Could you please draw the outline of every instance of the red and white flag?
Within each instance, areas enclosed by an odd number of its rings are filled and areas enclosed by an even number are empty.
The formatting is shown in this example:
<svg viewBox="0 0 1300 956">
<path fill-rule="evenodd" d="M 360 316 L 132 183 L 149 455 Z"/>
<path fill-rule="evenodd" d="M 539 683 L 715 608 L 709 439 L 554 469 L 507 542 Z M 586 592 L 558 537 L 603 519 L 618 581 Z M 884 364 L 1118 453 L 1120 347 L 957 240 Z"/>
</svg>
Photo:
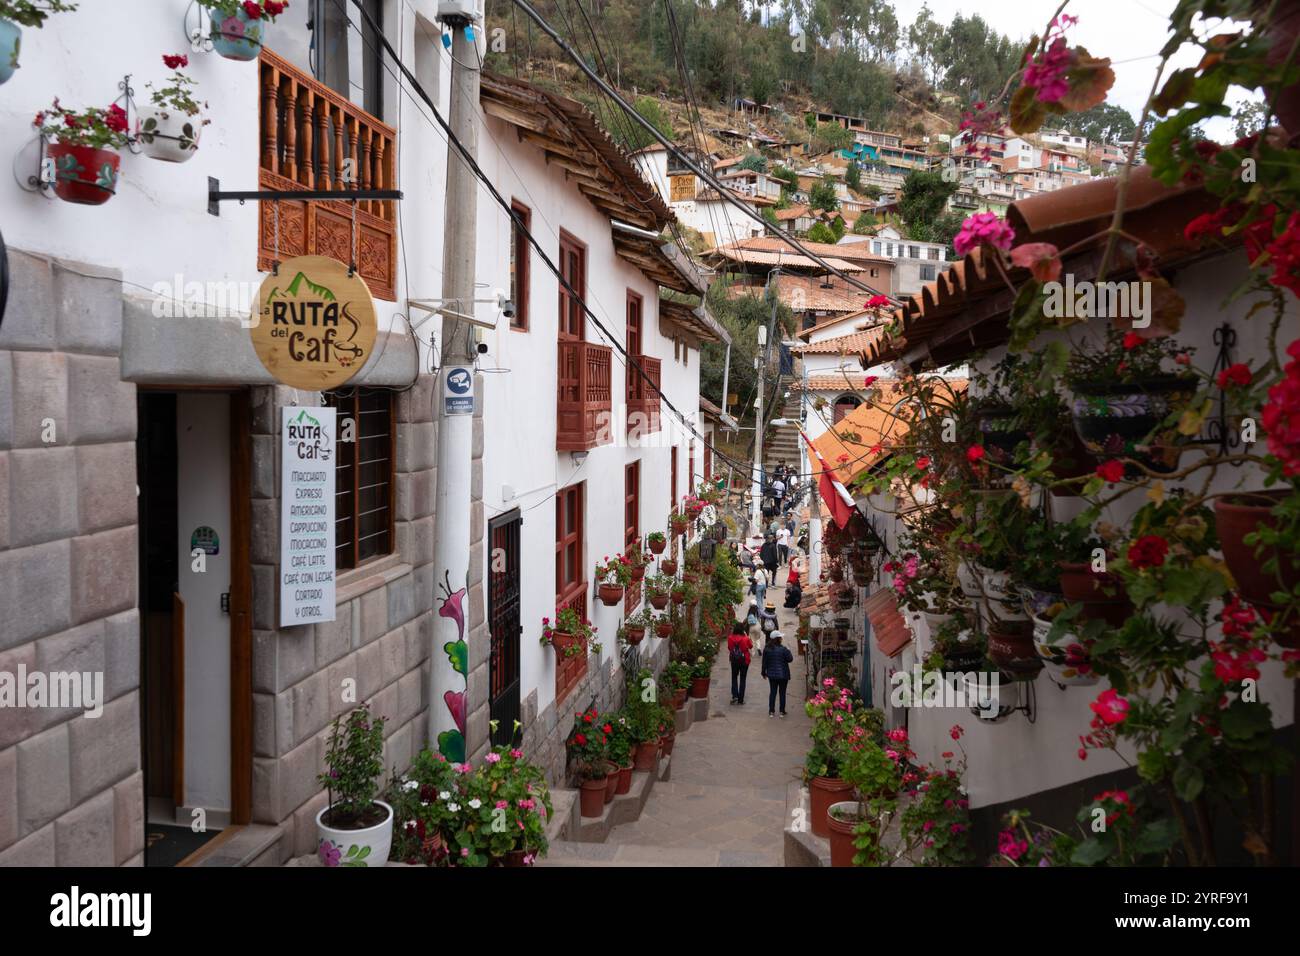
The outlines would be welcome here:
<svg viewBox="0 0 1300 956">
<path fill-rule="evenodd" d="M 856 508 L 854 500 L 809 438 L 801 429 L 800 434 L 814 456 L 820 468 L 818 487 L 822 498 L 839 528 L 844 528 Z"/>
</svg>

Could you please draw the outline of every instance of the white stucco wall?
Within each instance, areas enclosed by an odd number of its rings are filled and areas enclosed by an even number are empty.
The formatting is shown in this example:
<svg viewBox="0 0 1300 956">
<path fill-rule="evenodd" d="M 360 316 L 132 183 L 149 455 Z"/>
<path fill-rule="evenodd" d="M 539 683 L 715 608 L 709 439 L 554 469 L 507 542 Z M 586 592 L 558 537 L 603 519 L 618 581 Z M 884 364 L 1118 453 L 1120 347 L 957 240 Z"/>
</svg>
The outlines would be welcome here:
<svg viewBox="0 0 1300 956">
<path fill-rule="evenodd" d="M 538 643 L 542 617 L 555 617 L 555 492 L 576 482 L 585 482 L 585 574 L 591 583 L 596 562 L 624 548 L 624 468 L 633 461 L 641 460 L 639 531 L 666 530 L 670 501 L 670 440 L 679 442 L 677 491 L 679 498 L 688 492 L 688 440 L 665 403 L 661 412 L 662 430 L 642 442 L 650 447 L 627 448 L 623 402 L 627 367 L 616 348 L 613 360 L 614 443 L 593 449 L 581 466 L 575 466 L 569 453 L 556 453 L 556 362 L 558 281 L 534 250 L 531 256 L 530 328 L 526 333 L 502 326 L 483 335 L 490 351 L 479 363 L 484 370 L 501 370 L 484 376 L 485 430 L 483 495 L 486 521 L 517 508 L 522 512 L 521 545 L 521 699 L 536 689 L 539 714 L 555 699 L 555 654 Z M 689 349 L 686 362 L 675 361 L 672 341 L 660 335 L 657 286 L 632 265 L 614 255 L 610 222 L 565 177 L 561 167 L 546 164 L 540 150 L 518 141 L 510 127 L 489 117 L 480 135 L 480 163 L 502 193 L 531 207 L 531 231 L 556 262 L 561 228 L 587 245 L 587 303 L 621 346 L 625 344 L 627 291 L 643 296 L 642 352 L 661 361 L 661 388 L 673 404 L 699 426 L 699 352 Z M 510 224 L 503 211 L 484 197 L 479 203 L 478 248 L 480 283 L 508 288 Z M 588 604 L 607 661 L 619 657 L 616 635 L 623 607 L 606 608 L 589 595 Z M 585 335 L 589 342 L 610 344 L 589 319 Z M 695 470 L 702 469 L 703 449 L 696 441 Z"/>
<path fill-rule="evenodd" d="M 21 189 L 12 175 L 0 179 L 0 220 L 9 246 L 121 270 L 129 292 L 149 293 L 158 282 L 243 282 L 254 293 L 264 274 L 257 271 L 257 204 L 224 202 L 217 217 L 207 213 L 208 176 L 218 178 L 222 190 L 258 190 L 260 75 L 256 61 L 238 62 L 192 51 L 182 25 L 190 0 L 149 0 L 147 16 L 123 16 L 125 6 L 145 8 L 139 0 L 82 0 L 76 12 L 51 16 L 42 30 L 24 29 L 20 67 L 0 96 L 0 137 L 17 169 L 35 175 L 38 162 L 32 118 L 57 96 L 66 107 L 106 106 L 120 95 L 117 85 L 130 72 L 137 105 L 150 103 L 145 83 L 165 80 L 170 74 L 161 61 L 163 53 L 186 53 L 190 64 L 183 71 L 198 83 L 196 97 L 206 103 L 210 124 L 202 131 L 199 153 L 186 164 L 169 164 L 123 150 L 118 193 L 103 206 L 80 206 Z M 429 122 L 419 117 L 407 95 L 399 98 L 393 77 L 385 71 L 384 121 L 398 128 L 398 185 L 407 195 L 399 206 L 398 297 L 441 295 L 442 203 L 446 147 Z M 445 114 L 450 59 L 437 40 L 436 0 L 385 0 L 384 21 L 388 39 L 418 74 Z M 296 62 L 304 61 L 306 4 L 295 4 L 267 32 L 267 47 Z M 389 328 L 403 303 L 376 302 L 381 331 Z M 350 46 L 359 44 L 359 34 L 349 30 Z M 347 3 L 353 22 L 360 17 Z M 417 16 L 428 21 L 418 29 Z"/>
</svg>

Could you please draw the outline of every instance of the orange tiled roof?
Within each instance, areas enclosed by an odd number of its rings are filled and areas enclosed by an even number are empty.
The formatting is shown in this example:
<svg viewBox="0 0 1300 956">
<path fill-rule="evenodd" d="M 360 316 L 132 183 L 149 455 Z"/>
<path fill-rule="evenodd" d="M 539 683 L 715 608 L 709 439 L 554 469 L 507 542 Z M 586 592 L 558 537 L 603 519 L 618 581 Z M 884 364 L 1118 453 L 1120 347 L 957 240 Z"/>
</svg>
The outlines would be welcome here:
<svg viewBox="0 0 1300 956">
<path fill-rule="evenodd" d="M 816 255 L 823 257 L 835 257 L 856 262 L 866 262 L 893 265 L 893 260 L 869 252 L 870 243 L 850 243 L 844 245 L 803 241 L 799 244 Z M 779 236 L 761 236 L 740 240 L 732 245 L 738 248 L 759 251 L 772 252 L 785 251 L 789 253 L 797 253 L 796 249 Z"/>
<path fill-rule="evenodd" d="M 870 349 L 876 339 L 883 335 L 883 325 L 870 329 L 853 332 L 814 343 L 795 346 L 789 350 L 796 354 L 824 354 L 861 355 Z"/>
<path fill-rule="evenodd" d="M 876 591 L 864 601 L 863 607 L 880 651 L 890 658 L 897 656 L 912 639 L 913 635 L 902 613 L 898 610 L 896 596 L 892 590 L 886 587 Z"/>
<path fill-rule="evenodd" d="M 778 265 L 788 268 L 824 269 L 823 265 L 803 255 L 795 253 L 792 247 L 787 247 L 784 252 L 760 250 L 744 248 L 738 243 L 716 248 L 712 253 L 734 261 L 750 264 L 773 266 Z M 820 255 L 827 264 L 841 272 L 853 273 L 866 271 L 862 266 L 853 264 L 843 259 L 822 255 L 814 249 L 814 253 Z"/>
</svg>

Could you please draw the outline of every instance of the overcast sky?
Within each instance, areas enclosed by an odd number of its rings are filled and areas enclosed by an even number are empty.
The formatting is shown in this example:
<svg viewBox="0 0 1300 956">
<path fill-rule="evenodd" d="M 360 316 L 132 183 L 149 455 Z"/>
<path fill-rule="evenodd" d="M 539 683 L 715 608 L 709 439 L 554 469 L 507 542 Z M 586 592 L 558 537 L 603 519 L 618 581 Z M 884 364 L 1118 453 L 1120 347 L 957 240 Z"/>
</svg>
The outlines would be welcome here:
<svg viewBox="0 0 1300 956">
<path fill-rule="evenodd" d="M 1065 11 L 1079 18 L 1078 24 L 1067 33 L 1072 44 L 1082 44 L 1092 55 L 1110 57 L 1117 77 L 1107 99 L 1125 108 L 1136 118 L 1150 91 L 1161 50 L 1168 36 L 1169 16 L 1176 6 L 1176 0 L 1071 0 Z M 924 4 L 929 6 L 936 21 L 947 24 L 959 13 L 966 17 L 977 13 L 996 30 L 1013 38 L 1024 39 L 1042 30 L 1059 5 L 1059 0 L 914 0 L 892 0 L 903 33 Z M 1167 68 L 1166 75 L 1175 68 L 1194 66 L 1199 59 L 1198 48 L 1185 46 Z M 1216 139 L 1235 139 L 1229 120 L 1215 121 L 1205 124 L 1207 134 Z M 1230 106 L 1245 98 L 1243 91 L 1235 89 L 1229 93 Z"/>
</svg>

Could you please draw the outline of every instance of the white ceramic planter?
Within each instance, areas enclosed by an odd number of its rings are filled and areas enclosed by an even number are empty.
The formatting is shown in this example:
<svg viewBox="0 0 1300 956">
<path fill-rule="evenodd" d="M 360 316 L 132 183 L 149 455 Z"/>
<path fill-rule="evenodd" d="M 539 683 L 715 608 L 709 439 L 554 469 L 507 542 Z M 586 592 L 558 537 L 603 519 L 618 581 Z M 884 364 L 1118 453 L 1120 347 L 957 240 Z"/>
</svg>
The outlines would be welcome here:
<svg viewBox="0 0 1300 956">
<path fill-rule="evenodd" d="M 140 107 L 140 118 L 137 128 L 137 136 L 143 152 L 151 158 L 167 162 L 182 163 L 193 157 L 197 151 L 203 124 L 203 115 L 190 115 L 179 111 L 150 106 Z"/>
<path fill-rule="evenodd" d="M 374 801 L 386 810 L 387 816 L 384 822 L 363 830 L 339 830 L 323 824 L 322 818 L 330 807 L 325 807 L 317 814 L 316 823 L 318 837 L 317 852 L 323 867 L 382 867 L 386 865 L 392 842 L 394 817 L 391 806 L 384 802 Z"/>
<path fill-rule="evenodd" d="M 1051 620 L 1034 616 L 1034 641 L 1035 649 L 1043 663 L 1049 679 L 1062 686 L 1091 686 L 1098 683 L 1099 679 L 1095 674 L 1082 672 L 1076 667 L 1070 664 L 1067 649 L 1069 645 L 1077 641 L 1076 634 L 1067 634 L 1057 644 L 1048 643 L 1047 638 L 1052 626 Z"/>
</svg>

